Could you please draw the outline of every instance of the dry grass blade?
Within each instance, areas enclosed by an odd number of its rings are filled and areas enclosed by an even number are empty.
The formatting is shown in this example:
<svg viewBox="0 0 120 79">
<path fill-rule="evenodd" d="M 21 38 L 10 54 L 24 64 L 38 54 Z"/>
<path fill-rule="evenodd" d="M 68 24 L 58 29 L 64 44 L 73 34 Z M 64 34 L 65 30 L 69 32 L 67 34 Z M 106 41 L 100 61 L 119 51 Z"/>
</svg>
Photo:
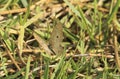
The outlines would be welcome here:
<svg viewBox="0 0 120 79">
<path fill-rule="evenodd" d="M 16 62 L 14 58 L 11 54 L 9 50 L 6 48 L 8 54 L 14 64 L 18 70 L 22 70 L 21 69 L 19 66 Z"/>
<path fill-rule="evenodd" d="M 0 12 L 0 15 L 3 15 L 16 13 L 26 12 L 27 10 L 27 8 L 20 8 L 20 9 L 8 10 Z M 37 3 L 33 5 L 30 7 L 30 10 L 34 10 L 36 6 L 40 4 L 41 2 L 42 1 L 37 1 L 39 2 L 35 2 Z"/>
<path fill-rule="evenodd" d="M 118 51 L 118 46 L 117 41 L 117 37 L 118 36 L 114 35 L 114 47 L 115 57 L 116 63 L 118 67 L 119 71 L 120 71 L 119 67 L 120 69 L 120 63 Z"/>
<path fill-rule="evenodd" d="M 41 39 L 38 35 L 34 33 L 35 34 L 33 34 L 35 38 L 38 42 L 40 46 L 44 49 L 46 53 L 50 55 L 53 54 L 54 54 L 49 48 L 47 44 L 46 44 L 44 40 Z"/>
<path fill-rule="evenodd" d="M 18 70 L 20 71 L 21 69 L 17 63 L 14 58 L 11 54 L 7 47 L 6 46 L 6 50 L 10 58 Z M 23 75 L 24 77 L 24 73 L 20 73 Z"/>
</svg>

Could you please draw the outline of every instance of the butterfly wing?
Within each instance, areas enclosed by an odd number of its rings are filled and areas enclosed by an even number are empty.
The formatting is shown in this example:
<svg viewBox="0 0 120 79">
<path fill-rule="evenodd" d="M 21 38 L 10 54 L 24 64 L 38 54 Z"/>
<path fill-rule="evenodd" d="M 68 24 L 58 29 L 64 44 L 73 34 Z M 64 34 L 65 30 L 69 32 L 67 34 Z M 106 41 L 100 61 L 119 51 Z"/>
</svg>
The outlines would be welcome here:
<svg viewBox="0 0 120 79">
<path fill-rule="evenodd" d="M 56 54 L 61 53 L 63 51 L 63 47 L 62 49 L 61 44 L 63 40 L 63 30 L 62 32 L 63 28 L 61 23 L 57 23 L 57 24 L 53 29 L 52 33 L 51 34 L 50 40 L 49 41 L 50 47 L 55 53 Z"/>
</svg>

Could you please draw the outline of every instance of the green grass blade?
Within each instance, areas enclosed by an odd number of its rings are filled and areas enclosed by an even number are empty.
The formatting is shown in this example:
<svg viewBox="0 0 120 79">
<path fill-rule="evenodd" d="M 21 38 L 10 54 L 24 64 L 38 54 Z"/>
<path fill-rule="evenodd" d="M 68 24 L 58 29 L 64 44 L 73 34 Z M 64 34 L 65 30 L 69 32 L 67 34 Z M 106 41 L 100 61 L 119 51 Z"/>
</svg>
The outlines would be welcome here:
<svg viewBox="0 0 120 79">
<path fill-rule="evenodd" d="M 36 14 L 36 15 L 26 22 L 23 27 L 26 28 L 30 25 L 36 21 L 40 18 L 41 18 L 43 14 L 41 13 L 43 12 Z"/>
<path fill-rule="evenodd" d="M 6 35 L 4 31 L 0 28 L 0 33 L 5 43 L 10 51 L 12 51 L 12 46 L 11 42 Z"/>
<path fill-rule="evenodd" d="M 39 14 L 36 15 L 25 23 L 23 26 L 20 26 L 20 30 L 19 34 L 20 32 L 18 40 L 18 44 L 19 48 L 18 46 L 19 50 L 21 56 L 22 54 L 22 52 L 24 39 L 25 28 L 26 28 L 34 22 L 36 21 L 42 16 L 40 12 Z M 22 59 L 22 58 L 21 57 L 21 59 Z"/>
<path fill-rule="evenodd" d="M 62 56 L 60 61 L 59 62 L 56 66 L 55 70 L 52 75 L 50 79 L 54 79 L 58 76 L 55 75 L 60 72 L 59 71 L 64 63 L 64 58 L 65 60 L 64 56 Z"/>
<path fill-rule="evenodd" d="M 85 18 L 81 9 L 79 7 L 80 12 L 69 2 L 67 1 L 69 0 L 64 0 L 64 1 L 75 14 L 76 15 L 82 19 L 83 19 L 85 23 L 91 26 L 91 23 Z"/>
<path fill-rule="evenodd" d="M 30 67 L 30 62 L 31 56 L 29 56 L 28 59 L 26 67 L 25 79 L 29 79 L 29 75 Z"/>
<path fill-rule="evenodd" d="M 6 0 L 8 1 L 2 9 L 0 9 L 0 11 L 6 10 L 7 6 L 8 8 L 10 4 L 11 4 L 12 0 Z"/>
<path fill-rule="evenodd" d="M 74 42 L 78 41 L 79 39 L 79 38 L 68 30 L 69 29 L 64 28 L 63 33 L 64 31 L 64 33 L 68 38 Z"/>
<path fill-rule="evenodd" d="M 109 25 L 110 23 L 114 18 L 115 14 L 116 14 L 120 4 L 120 0 L 117 0 L 117 1 L 114 8 L 113 7 L 112 11 L 108 17 L 107 22 Z"/>
<path fill-rule="evenodd" d="M 30 8 L 31 0 L 30 1 L 30 2 L 28 6 L 27 7 L 27 12 L 26 12 L 23 20 L 23 24 L 26 22 L 29 16 L 30 12 Z M 26 0 L 24 0 L 24 1 L 25 1 Z"/>
<path fill-rule="evenodd" d="M 22 69 L 13 75 L 7 75 L 9 76 L 1 79 L 16 79 L 20 74 L 21 76 L 21 74 L 25 69 L 26 68 L 22 68 Z"/>
<path fill-rule="evenodd" d="M 28 5 L 27 0 L 21 0 L 22 3 L 24 7 L 27 7 Z"/>
<path fill-rule="evenodd" d="M 48 78 L 49 72 L 49 61 L 46 61 L 45 69 L 44 74 L 44 79 L 50 79 Z"/>
</svg>

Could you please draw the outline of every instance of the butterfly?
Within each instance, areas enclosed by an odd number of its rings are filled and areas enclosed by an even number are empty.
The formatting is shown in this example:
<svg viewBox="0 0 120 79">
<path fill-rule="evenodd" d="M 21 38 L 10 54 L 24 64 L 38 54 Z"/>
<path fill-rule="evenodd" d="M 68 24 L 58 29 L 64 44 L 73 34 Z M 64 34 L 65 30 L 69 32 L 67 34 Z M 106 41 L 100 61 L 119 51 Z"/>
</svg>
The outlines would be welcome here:
<svg viewBox="0 0 120 79">
<path fill-rule="evenodd" d="M 63 25 L 59 22 L 58 21 L 55 27 L 54 27 L 50 37 L 49 44 L 50 47 L 55 54 L 59 54 L 63 52 L 63 46 L 62 48 L 61 44 L 64 38 L 63 35 Z"/>
</svg>

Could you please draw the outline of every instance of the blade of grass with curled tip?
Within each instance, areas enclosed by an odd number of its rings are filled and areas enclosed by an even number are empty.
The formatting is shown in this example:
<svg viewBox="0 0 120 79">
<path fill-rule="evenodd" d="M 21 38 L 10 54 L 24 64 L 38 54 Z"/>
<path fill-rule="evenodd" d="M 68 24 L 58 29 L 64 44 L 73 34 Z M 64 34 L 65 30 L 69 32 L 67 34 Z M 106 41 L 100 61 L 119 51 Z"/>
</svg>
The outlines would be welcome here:
<svg viewBox="0 0 120 79">
<path fill-rule="evenodd" d="M 25 33 L 25 29 L 23 25 L 25 24 L 26 21 L 26 22 L 30 12 L 30 4 L 28 5 L 27 11 L 23 19 L 22 18 L 20 18 L 20 24 L 22 25 L 20 26 L 19 37 L 18 37 L 18 49 L 19 49 L 19 56 L 21 60 L 24 64 L 27 64 L 24 61 L 22 57 L 23 42 L 24 42 L 24 33 Z M 21 17 L 23 17 L 21 16 Z"/>
<path fill-rule="evenodd" d="M 20 58 L 23 63 L 26 64 L 22 58 L 22 52 L 24 39 L 24 27 L 22 26 L 20 26 L 20 31 L 18 39 L 18 43 L 19 55 Z"/>
</svg>

